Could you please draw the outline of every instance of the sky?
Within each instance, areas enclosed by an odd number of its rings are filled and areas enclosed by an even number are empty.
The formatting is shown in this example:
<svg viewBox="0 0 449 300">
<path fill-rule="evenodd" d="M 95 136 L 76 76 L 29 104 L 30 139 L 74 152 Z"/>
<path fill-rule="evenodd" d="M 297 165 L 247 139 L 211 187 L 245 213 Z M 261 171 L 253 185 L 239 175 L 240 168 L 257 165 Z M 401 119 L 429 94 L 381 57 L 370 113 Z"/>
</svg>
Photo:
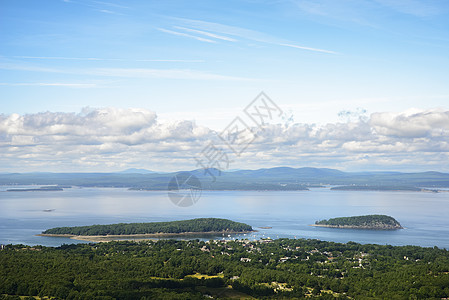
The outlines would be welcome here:
<svg viewBox="0 0 449 300">
<path fill-rule="evenodd" d="M 203 1 L 41 0 L 0 0 L 0 172 L 50 171 L 55 172 L 109 172 L 132 168 L 142 168 L 158 171 L 190 170 L 206 165 L 228 169 L 253 169 L 279 166 L 336 168 L 347 171 L 449 171 L 449 2 L 442 0 L 277 0 Z M 244 111 L 254 104 L 270 116 L 259 123 Z M 238 125 L 242 136 L 229 140 L 228 131 Z M 271 119 L 270 111 L 260 103 L 269 104 L 277 109 Z M 264 100 L 255 97 L 265 92 Z"/>
</svg>

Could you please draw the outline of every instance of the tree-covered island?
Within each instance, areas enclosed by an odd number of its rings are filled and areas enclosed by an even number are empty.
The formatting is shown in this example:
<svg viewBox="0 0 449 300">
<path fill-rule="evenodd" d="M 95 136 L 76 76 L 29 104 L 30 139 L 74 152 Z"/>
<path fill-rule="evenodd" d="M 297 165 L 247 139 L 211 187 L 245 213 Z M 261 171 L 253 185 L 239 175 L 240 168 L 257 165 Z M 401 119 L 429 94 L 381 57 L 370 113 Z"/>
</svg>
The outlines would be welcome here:
<svg viewBox="0 0 449 300">
<path fill-rule="evenodd" d="M 316 221 L 313 226 L 325 227 L 338 228 L 363 229 L 388 230 L 403 229 L 399 222 L 390 216 L 382 215 L 366 215 L 364 216 L 340 217 L 327 220 Z"/>
<path fill-rule="evenodd" d="M 105 225 L 79 226 L 75 227 L 60 227 L 49 229 L 43 232 L 40 236 L 84 236 L 88 237 L 95 236 L 140 236 L 155 237 L 169 235 L 196 234 L 207 233 L 244 233 L 254 231 L 250 225 L 225 219 L 213 218 L 197 218 L 197 219 L 163 222 L 137 223 L 124 223 Z"/>
</svg>

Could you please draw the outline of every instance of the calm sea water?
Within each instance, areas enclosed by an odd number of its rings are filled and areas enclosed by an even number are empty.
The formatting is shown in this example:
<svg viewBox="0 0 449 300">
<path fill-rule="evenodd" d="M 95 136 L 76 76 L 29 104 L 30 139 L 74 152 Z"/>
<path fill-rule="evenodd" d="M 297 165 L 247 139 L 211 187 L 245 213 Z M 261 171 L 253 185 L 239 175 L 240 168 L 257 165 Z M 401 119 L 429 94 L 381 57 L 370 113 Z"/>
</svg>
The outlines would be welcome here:
<svg viewBox="0 0 449 300">
<path fill-rule="evenodd" d="M 257 239 L 263 237 L 311 238 L 330 241 L 342 242 L 353 241 L 363 243 L 402 245 L 437 246 L 449 249 L 449 193 L 387 192 L 343 191 L 331 191 L 326 188 L 319 188 L 308 191 L 281 192 L 277 191 L 203 191 L 201 199 L 193 206 L 185 208 L 175 206 L 169 199 L 166 192 L 148 191 L 130 191 L 126 189 L 108 188 L 75 188 L 52 192 L 5 192 L 6 187 L 0 187 L 0 244 L 18 244 L 56 246 L 66 243 L 78 243 L 79 241 L 63 238 L 38 237 L 34 236 L 51 227 L 134 222 L 168 221 L 202 217 L 214 217 L 225 218 L 250 224 L 259 232 L 230 238 L 242 238 Z M 342 216 L 364 215 L 367 214 L 385 214 L 395 217 L 406 229 L 394 231 L 378 231 L 324 228 L 308 226 L 318 220 Z M 272 229 L 259 229 L 268 226 Z"/>
</svg>

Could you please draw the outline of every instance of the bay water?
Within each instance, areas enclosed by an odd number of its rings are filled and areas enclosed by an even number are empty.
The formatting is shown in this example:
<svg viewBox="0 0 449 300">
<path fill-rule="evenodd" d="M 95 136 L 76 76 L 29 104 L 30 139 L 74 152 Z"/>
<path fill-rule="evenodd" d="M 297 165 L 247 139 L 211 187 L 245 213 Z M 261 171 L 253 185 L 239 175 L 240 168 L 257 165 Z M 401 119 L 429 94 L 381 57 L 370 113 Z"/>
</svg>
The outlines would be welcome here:
<svg viewBox="0 0 449 300">
<path fill-rule="evenodd" d="M 195 205 L 188 207 L 179 207 L 173 204 L 165 191 L 135 191 L 119 188 L 83 188 L 75 187 L 61 191 L 29 192 L 5 192 L 9 187 L 2 186 L 0 190 L 0 244 L 16 244 L 57 246 L 65 244 L 82 242 L 66 238 L 40 237 L 35 235 L 52 227 L 138 222 L 170 221 L 204 217 L 224 218 L 252 225 L 257 232 L 230 236 L 199 237 L 206 240 L 213 238 L 225 239 L 296 238 L 308 238 L 339 242 L 353 242 L 398 245 L 415 245 L 429 247 L 435 246 L 449 249 L 449 192 L 434 193 L 391 191 L 333 191 L 328 188 L 315 188 L 308 191 L 202 191 L 201 197 Z M 368 215 L 366 214 L 383 214 L 391 216 L 398 220 L 405 229 L 390 231 L 324 228 L 308 226 L 318 220 L 344 216 Z"/>
</svg>

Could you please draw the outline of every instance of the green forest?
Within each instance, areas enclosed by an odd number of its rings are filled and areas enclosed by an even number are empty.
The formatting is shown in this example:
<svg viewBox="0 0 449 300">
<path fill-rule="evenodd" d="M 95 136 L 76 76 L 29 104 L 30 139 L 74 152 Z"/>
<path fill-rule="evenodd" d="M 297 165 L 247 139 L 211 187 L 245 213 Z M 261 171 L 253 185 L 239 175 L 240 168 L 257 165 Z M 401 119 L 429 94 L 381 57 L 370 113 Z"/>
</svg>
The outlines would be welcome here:
<svg viewBox="0 0 449 300">
<path fill-rule="evenodd" d="M 364 216 L 360 216 L 344 217 L 332 218 L 328 220 L 315 221 L 316 226 L 317 225 L 342 226 L 371 226 L 375 227 L 386 226 L 402 228 L 399 222 L 390 216 L 382 215 L 368 215 Z"/>
<path fill-rule="evenodd" d="M 118 235 L 150 234 L 163 233 L 167 233 L 174 234 L 190 232 L 200 233 L 205 232 L 243 232 L 252 231 L 252 227 L 249 225 L 225 219 L 211 218 L 196 218 L 198 219 L 176 221 L 164 222 L 138 223 L 123 223 L 107 225 L 98 225 L 71 227 L 61 227 L 49 229 L 43 232 L 43 234 L 65 234 L 87 236 Z"/>
<path fill-rule="evenodd" d="M 57 299 L 178 299 L 231 298 L 268 298 L 369 299 L 439 299 L 449 297 L 449 252 L 444 249 L 412 246 L 364 245 L 351 242 L 345 244 L 315 240 L 278 239 L 254 241 L 243 240 L 229 241 L 187 241 L 167 240 L 138 242 L 116 242 L 93 244 L 66 245 L 56 248 L 37 246 L 9 245 L 0 251 L 0 295 L 0 299 L 15 299 L 15 295 L 49 297 Z"/>
</svg>

